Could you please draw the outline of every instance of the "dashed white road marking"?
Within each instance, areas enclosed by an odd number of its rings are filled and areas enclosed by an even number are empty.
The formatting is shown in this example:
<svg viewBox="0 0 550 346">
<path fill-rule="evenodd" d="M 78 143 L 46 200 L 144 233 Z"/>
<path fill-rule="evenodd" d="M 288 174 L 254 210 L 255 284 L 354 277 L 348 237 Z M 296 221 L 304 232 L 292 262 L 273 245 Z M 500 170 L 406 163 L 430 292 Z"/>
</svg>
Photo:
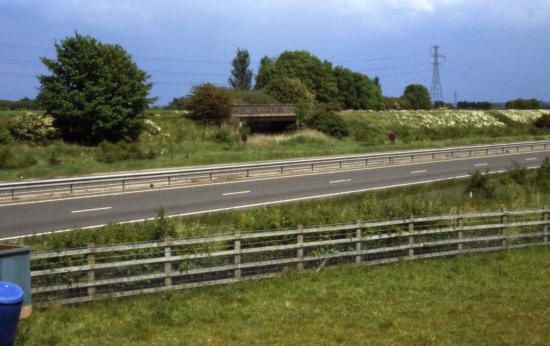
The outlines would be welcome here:
<svg viewBox="0 0 550 346">
<path fill-rule="evenodd" d="M 537 160 L 537 158 L 526 158 L 525 161 L 532 161 Z"/>
<path fill-rule="evenodd" d="M 80 210 L 76 210 L 70 212 L 74 214 L 79 213 L 92 212 L 106 210 L 112 209 L 112 207 L 102 207 L 100 208 L 86 209 Z"/>
<path fill-rule="evenodd" d="M 252 192 L 249 190 L 245 191 L 242 191 L 226 193 L 222 194 L 222 196 L 228 196 L 233 195 L 246 194 Z"/>
<path fill-rule="evenodd" d="M 414 174 L 425 173 L 428 171 L 426 170 L 418 170 L 416 171 L 412 171 L 409 173 Z"/>
<path fill-rule="evenodd" d="M 343 179 L 339 180 L 334 180 L 329 182 L 329 184 L 332 184 L 339 183 L 352 181 L 352 179 Z"/>
<path fill-rule="evenodd" d="M 474 167 L 488 166 L 488 163 L 478 163 L 480 164 L 475 164 Z"/>
</svg>

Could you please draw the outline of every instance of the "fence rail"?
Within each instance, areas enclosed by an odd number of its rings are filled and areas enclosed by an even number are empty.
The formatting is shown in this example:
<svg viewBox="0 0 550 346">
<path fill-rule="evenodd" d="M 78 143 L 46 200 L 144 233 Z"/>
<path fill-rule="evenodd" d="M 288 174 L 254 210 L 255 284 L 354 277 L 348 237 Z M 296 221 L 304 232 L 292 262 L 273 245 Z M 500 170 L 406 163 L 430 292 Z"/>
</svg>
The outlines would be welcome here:
<svg viewBox="0 0 550 346">
<path fill-rule="evenodd" d="M 387 153 L 353 155 L 319 158 L 230 165 L 199 168 L 192 168 L 118 174 L 97 175 L 82 177 L 4 183 L 0 184 L 0 199 L 7 200 L 44 195 L 71 195 L 95 192 L 99 190 L 112 190 L 123 191 L 131 189 L 142 189 L 154 187 L 167 187 L 191 181 L 212 181 L 219 178 L 236 177 L 248 177 L 268 174 L 303 173 L 323 169 L 349 169 L 361 167 L 387 165 L 434 160 L 454 159 L 515 152 L 538 151 L 545 150 L 550 146 L 550 141 L 533 141 L 491 145 L 484 145 L 450 148 L 406 151 Z"/>
<path fill-rule="evenodd" d="M 425 258 L 452 256 L 464 254 L 511 249 L 539 245 L 549 245 L 549 208 L 536 209 L 454 214 L 425 217 L 409 217 L 404 219 L 372 222 L 359 222 L 352 224 L 271 231 L 229 234 L 185 239 L 168 239 L 154 242 L 105 246 L 99 247 L 92 244 L 85 248 L 31 254 L 31 269 L 33 301 L 43 305 L 54 299 L 63 303 L 75 303 L 114 297 L 121 297 L 170 290 L 231 283 L 277 276 L 288 270 L 319 270 L 326 266 L 347 264 L 370 265 Z"/>
</svg>

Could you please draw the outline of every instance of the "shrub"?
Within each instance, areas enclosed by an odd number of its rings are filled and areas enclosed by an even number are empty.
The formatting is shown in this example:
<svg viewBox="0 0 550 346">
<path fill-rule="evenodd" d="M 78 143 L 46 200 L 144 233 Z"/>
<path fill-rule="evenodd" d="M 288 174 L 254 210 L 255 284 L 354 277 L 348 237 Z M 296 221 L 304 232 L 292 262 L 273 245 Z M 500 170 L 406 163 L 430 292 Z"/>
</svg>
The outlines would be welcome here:
<svg viewBox="0 0 550 346">
<path fill-rule="evenodd" d="M 337 138 L 341 138 L 345 137 L 349 135 L 349 131 L 344 120 L 340 116 L 321 107 L 315 107 L 313 111 L 306 117 L 305 122 L 308 127 L 322 132 L 329 135 Z"/>
<path fill-rule="evenodd" d="M 543 129 L 549 129 L 550 127 L 550 114 L 546 113 L 547 114 L 544 114 L 540 117 L 535 120 L 534 125 L 535 127 Z"/>
<path fill-rule="evenodd" d="M 12 141 L 12 137 L 8 129 L 2 127 L 1 129 L 0 127 L 0 145 L 2 144 L 6 144 Z"/>
<path fill-rule="evenodd" d="M 535 181 L 537 186 L 543 191 L 545 192 L 550 191 L 550 162 L 548 158 L 545 158 L 541 165 L 537 170 L 536 177 Z"/>
<path fill-rule="evenodd" d="M 465 193 L 469 194 L 470 193 L 479 194 L 486 198 L 490 198 L 494 196 L 496 187 L 494 183 L 487 174 L 481 174 L 479 171 L 475 171 L 470 177 L 468 181 L 465 189 Z"/>
<path fill-rule="evenodd" d="M 230 126 L 225 125 L 219 127 L 215 129 L 210 138 L 214 141 L 220 143 L 220 144 L 231 145 L 237 141 L 237 136 Z"/>
<path fill-rule="evenodd" d="M 513 161 L 513 167 L 508 172 L 509 177 L 513 180 L 518 184 L 521 185 L 525 185 L 527 181 L 527 168 L 520 166 L 517 162 Z"/>
<path fill-rule="evenodd" d="M 14 137 L 19 140 L 39 143 L 56 138 L 57 133 L 56 129 L 53 126 L 53 119 L 51 116 L 39 115 L 29 112 L 21 116 L 17 117 L 11 131 Z"/>
<path fill-rule="evenodd" d="M 220 124 L 229 120 L 231 116 L 232 109 L 231 94 L 227 89 L 217 87 L 210 83 L 206 83 L 193 87 L 190 95 L 186 104 L 187 109 L 190 111 L 189 117 L 194 120 L 204 123 L 215 123 Z"/>
</svg>

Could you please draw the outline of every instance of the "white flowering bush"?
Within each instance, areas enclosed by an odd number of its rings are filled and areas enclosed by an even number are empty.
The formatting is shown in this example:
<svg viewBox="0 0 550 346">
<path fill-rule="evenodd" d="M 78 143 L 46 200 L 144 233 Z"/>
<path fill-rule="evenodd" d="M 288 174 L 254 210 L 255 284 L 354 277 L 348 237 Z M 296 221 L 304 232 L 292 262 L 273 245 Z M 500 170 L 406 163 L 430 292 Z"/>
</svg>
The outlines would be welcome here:
<svg viewBox="0 0 550 346">
<path fill-rule="evenodd" d="M 52 116 L 36 114 L 31 112 L 28 112 L 21 116 L 17 117 L 13 126 L 11 129 L 13 136 L 19 140 L 34 142 L 42 142 L 50 139 L 54 139 L 57 135 L 57 131 L 53 124 L 53 120 Z"/>
</svg>

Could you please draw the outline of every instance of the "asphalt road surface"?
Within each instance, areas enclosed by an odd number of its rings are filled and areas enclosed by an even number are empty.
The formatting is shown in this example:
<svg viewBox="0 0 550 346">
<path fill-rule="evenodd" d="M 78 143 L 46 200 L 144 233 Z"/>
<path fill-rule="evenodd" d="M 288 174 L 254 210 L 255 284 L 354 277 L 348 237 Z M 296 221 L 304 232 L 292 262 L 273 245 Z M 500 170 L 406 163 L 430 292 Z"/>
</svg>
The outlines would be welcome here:
<svg viewBox="0 0 550 346">
<path fill-rule="evenodd" d="M 225 210 L 263 206 L 272 204 L 335 196 L 378 189 L 422 183 L 465 176 L 474 171 L 498 171 L 508 169 L 514 161 L 526 167 L 534 167 L 539 165 L 546 156 L 550 157 L 550 150 L 525 153 L 401 165 L 284 177 L 258 179 L 245 181 L 216 183 L 167 189 L 139 191 L 96 196 L 69 198 L 47 201 L 0 205 L 0 239 L 76 228 L 95 227 L 111 222 L 133 222 L 156 216 L 154 211 L 163 206 L 169 215 L 188 215 Z"/>
</svg>

